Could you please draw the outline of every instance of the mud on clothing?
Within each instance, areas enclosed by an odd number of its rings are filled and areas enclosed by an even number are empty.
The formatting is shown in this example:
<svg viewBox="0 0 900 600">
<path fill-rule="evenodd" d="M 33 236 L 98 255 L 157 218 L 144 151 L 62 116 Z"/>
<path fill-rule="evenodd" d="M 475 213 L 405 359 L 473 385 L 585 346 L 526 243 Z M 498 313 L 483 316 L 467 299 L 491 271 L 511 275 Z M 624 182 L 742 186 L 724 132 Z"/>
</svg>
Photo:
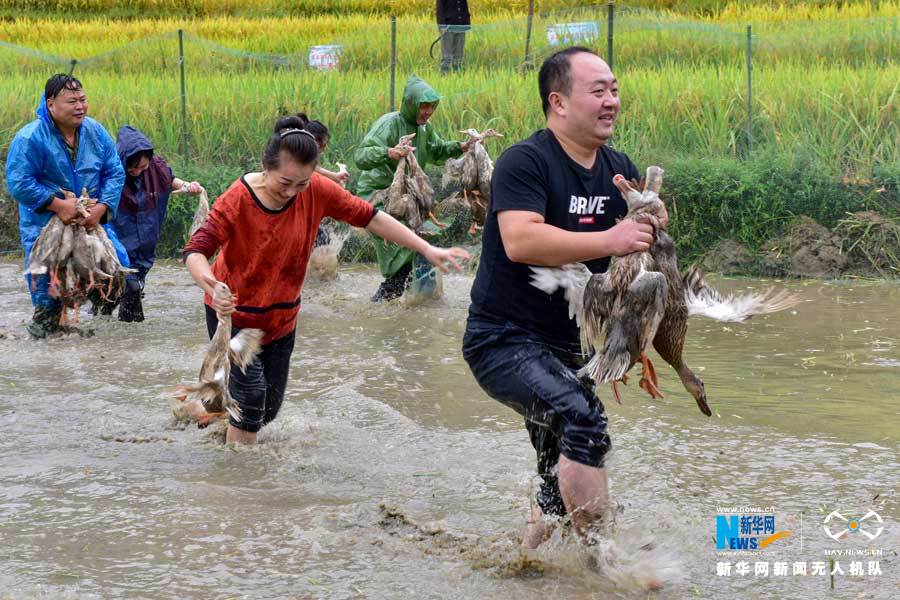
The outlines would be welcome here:
<svg viewBox="0 0 900 600">
<path fill-rule="evenodd" d="M 611 181 L 617 173 L 629 179 L 638 177 L 638 170 L 626 155 L 602 146 L 591 169 L 586 169 L 568 157 L 551 131 L 544 129 L 506 150 L 496 162 L 492 180 L 492 205 L 483 232 L 481 260 L 471 294 L 472 300 L 462 352 L 480 385 L 490 395 L 523 415 L 537 454 L 539 473 L 544 481 L 538 499 L 545 511 L 558 514 L 561 503 L 554 470 L 560 454 L 580 463 L 601 468 L 610 445 L 603 407 L 589 383 L 578 379 L 575 373 L 583 361 L 577 324 L 569 316 L 562 290 L 550 296 L 531 285 L 529 265 L 509 260 L 500 235 L 497 214 L 505 210 L 528 211 L 542 215 L 546 223 L 572 232 L 606 231 L 627 213 L 626 203 Z M 585 262 L 591 272 L 603 272 L 609 267 L 609 257 Z"/>
<path fill-rule="evenodd" d="M 366 227 L 377 212 L 368 202 L 356 197 L 336 183 L 314 172 L 308 187 L 292 199 L 280 210 L 270 210 L 261 203 L 243 176 L 229 187 L 215 202 L 203 226 L 197 230 L 184 248 L 184 256 L 198 251 L 208 258 L 220 251 L 212 267 L 214 276 L 225 283 L 238 298 L 238 305 L 231 319 L 235 328 L 261 328 L 265 333 L 263 345 L 290 334 L 295 329 L 301 301 L 301 290 L 320 221 L 325 217 L 332 217 L 358 227 Z M 211 306 L 211 298 L 205 294 L 204 303 Z"/>
</svg>

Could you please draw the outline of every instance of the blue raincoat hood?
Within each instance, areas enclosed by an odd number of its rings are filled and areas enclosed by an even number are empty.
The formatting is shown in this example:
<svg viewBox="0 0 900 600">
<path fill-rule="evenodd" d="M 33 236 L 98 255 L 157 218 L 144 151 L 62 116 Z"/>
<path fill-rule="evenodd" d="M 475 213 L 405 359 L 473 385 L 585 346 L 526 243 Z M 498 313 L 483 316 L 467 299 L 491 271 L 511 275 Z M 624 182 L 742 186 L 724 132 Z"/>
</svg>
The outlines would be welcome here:
<svg viewBox="0 0 900 600">
<path fill-rule="evenodd" d="M 154 150 L 153 146 L 148 138 L 136 128 L 128 125 L 122 127 L 117 131 L 116 146 L 116 151 L 123 165 L 125 165 L 128 158 L 139 152 Z"/>
<path fill-rule="evenodd" d="M 37 109 L 35 111 L 38 118 L 52 127 L 54 126 L 51 115 L 49 114 L 49 110 L 46 103 L 46 99 L 42 93 Z"/>
</svg>

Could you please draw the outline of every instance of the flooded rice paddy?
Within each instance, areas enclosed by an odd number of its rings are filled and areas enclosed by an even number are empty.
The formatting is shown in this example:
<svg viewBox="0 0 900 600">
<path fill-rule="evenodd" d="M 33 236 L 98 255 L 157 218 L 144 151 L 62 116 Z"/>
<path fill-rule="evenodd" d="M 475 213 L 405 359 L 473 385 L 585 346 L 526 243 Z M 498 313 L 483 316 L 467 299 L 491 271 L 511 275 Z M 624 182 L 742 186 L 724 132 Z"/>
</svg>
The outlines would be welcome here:
<svg viewBox="0 0 900 600">
<path fill-rule="evenodd" d="M 900 285 L 880 282 L 784 282 L 806 301 L 794 310 L 735 325 L 693 320 L 686 349 L 687 362 L 704 378 L 714 417 L 704 418 L 669 367 L 659 368 L 664 400 L 652 400 L 633 385 L 625 386 L 621 407 L 602 389 L 614 447 L 609 463 L 616 524 L 604 543 L 588 551 L 558 536 L 536 552 L 523 553 L 517 546 L 535 486 L 533 452 L 519 417 L 481 392 L 459 353 L 472 276 L 446 275 L 443 299 L 410 309 L 399 302 L 376 306 L 367 301 L 380 280 L 372 267 L 343 267 L 335 281 L 307 281 L 285 406 L 254 448 L 226 448 L 207 430 L 174 428 L 168 403 L 174 385 L 195 379 L 207 341 L 199 291 L 181 265 L 157 265 L 148 276 L 144 323 L 130 324 L 82 314 L 94 337 L 30 341 L 23 330 L 31 312 L 19 260 L 0 264 L 0 598 L 535 598 L 645 598 L 633 581 L 652 569 L 666 584 L 657 598 L 900 598 L 900 454 Z M 727 555 L 715 551 L 716 516 L 721 507 L 774 507 L 777 529 L 792 533 L 758 553 Z M 827 562 L 826 550 L 882 550 L 855 560 L 878 560 L 881 575 L 849 575 L 849 558 L 839 557 L 844 576 L 811 575 L 754 575 L 754 562 Z M 822 519 L 833 510 L 860 516 L 872 509 L 882 517 L 885 530 L 870 542 L 858 536 L 826 537 Z M 719 278 L 723 292 L 763 287 L 773 282 Z M 717 563 L 749 560 L 750 574 L 717 575 Z"/>
</svg>

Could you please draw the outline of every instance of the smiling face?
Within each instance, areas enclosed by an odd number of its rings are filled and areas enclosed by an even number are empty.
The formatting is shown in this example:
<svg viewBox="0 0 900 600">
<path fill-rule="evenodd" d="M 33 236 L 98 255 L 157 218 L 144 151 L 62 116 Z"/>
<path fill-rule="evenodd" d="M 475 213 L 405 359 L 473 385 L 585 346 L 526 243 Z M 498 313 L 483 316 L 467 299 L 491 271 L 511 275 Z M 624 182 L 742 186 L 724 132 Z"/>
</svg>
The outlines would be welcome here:
<svg viewBox="0 0 900 600">
<path fill-rule="evenodd" d="M 287 153 L 282 150 L 279 154 L 278 167 L 265 169 L 265 188 L 268 195 L 282 206 L 286 205 L 290 200 L 307 188 L 316 166 L 315 160 L 309 164 L 300 164 Z"/>
<path fill-rule="evenodd" d="M 435 111 L 437 104 L 436 102 L 427 102 L 419 104 L 419 107 L 417 115 L 417 125 L 425 125 Z"/>
<path fill-rule="evenodd" d="M 88 103 L 84 92 L 81 88 L 73 90 L 69 89 L 64 89 L 56 96 L 46 100 L 47 108 L 55 124 L 62 129 L 76 129 L 82 124 L 87 113 Z"/>
<path fill-rule="evenodd" d="M 602 146 L 612 137 L 614 126 L 620 107 L 617 82 L 608 65 L 596 55 L 583 52 L 569 57 L 571 89 L 568 94 L 561 92 L 554 92 L 550 94 L 551 111 L 554 118 L 569 136 L 578 139 L 588 146 Z"/>
</svg>

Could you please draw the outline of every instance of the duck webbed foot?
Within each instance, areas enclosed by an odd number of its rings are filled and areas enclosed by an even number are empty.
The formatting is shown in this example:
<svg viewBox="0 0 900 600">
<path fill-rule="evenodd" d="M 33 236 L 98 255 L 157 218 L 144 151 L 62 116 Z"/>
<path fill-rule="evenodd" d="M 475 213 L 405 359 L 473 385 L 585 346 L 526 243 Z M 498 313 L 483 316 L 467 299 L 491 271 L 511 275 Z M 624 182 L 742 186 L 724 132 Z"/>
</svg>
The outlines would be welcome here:
<svg viewBox="0 0 900 600">
<path fill-rule="evenodd" d="M 659 383 L 657 374 L 652 363 L 645 353 L 640 353 L 640 361 L 642 365 L 642 372 L 639 387 L 647 392 L 651 397 L 660 399 L 664 398 L 663 394 L 658 390 Z"/>
<path fill-rule="evenodd" d="M 445 224 L 439 221 L 437 217 L 434 215 L 432 211 L 429 211 L 427 216 L 429 220 L 435 224 L 438 228 L 443 229 L 447 227 L 447 224 Z"/>
<path fill-rule="evenodd" d="M 622 404 L 621 397 L 617 385 L 620 381 L 623 384 L 627 384 L 628 378 L 627 374 L 624 374 L 620 380 L 611 382 L 612 392 L 613 390 L 613 395 L 618 404 Z"/>
<path fill-rule="evenodd" d="M 226 413 L 222 412 L 218 412 L 216 413 L 205 413 L 201 415 L 195 415 L 197 419 L 198 426 L 199 430 L 205 428 L 217 420 L 221 418 L 225 417 Z"/>
</svg>

